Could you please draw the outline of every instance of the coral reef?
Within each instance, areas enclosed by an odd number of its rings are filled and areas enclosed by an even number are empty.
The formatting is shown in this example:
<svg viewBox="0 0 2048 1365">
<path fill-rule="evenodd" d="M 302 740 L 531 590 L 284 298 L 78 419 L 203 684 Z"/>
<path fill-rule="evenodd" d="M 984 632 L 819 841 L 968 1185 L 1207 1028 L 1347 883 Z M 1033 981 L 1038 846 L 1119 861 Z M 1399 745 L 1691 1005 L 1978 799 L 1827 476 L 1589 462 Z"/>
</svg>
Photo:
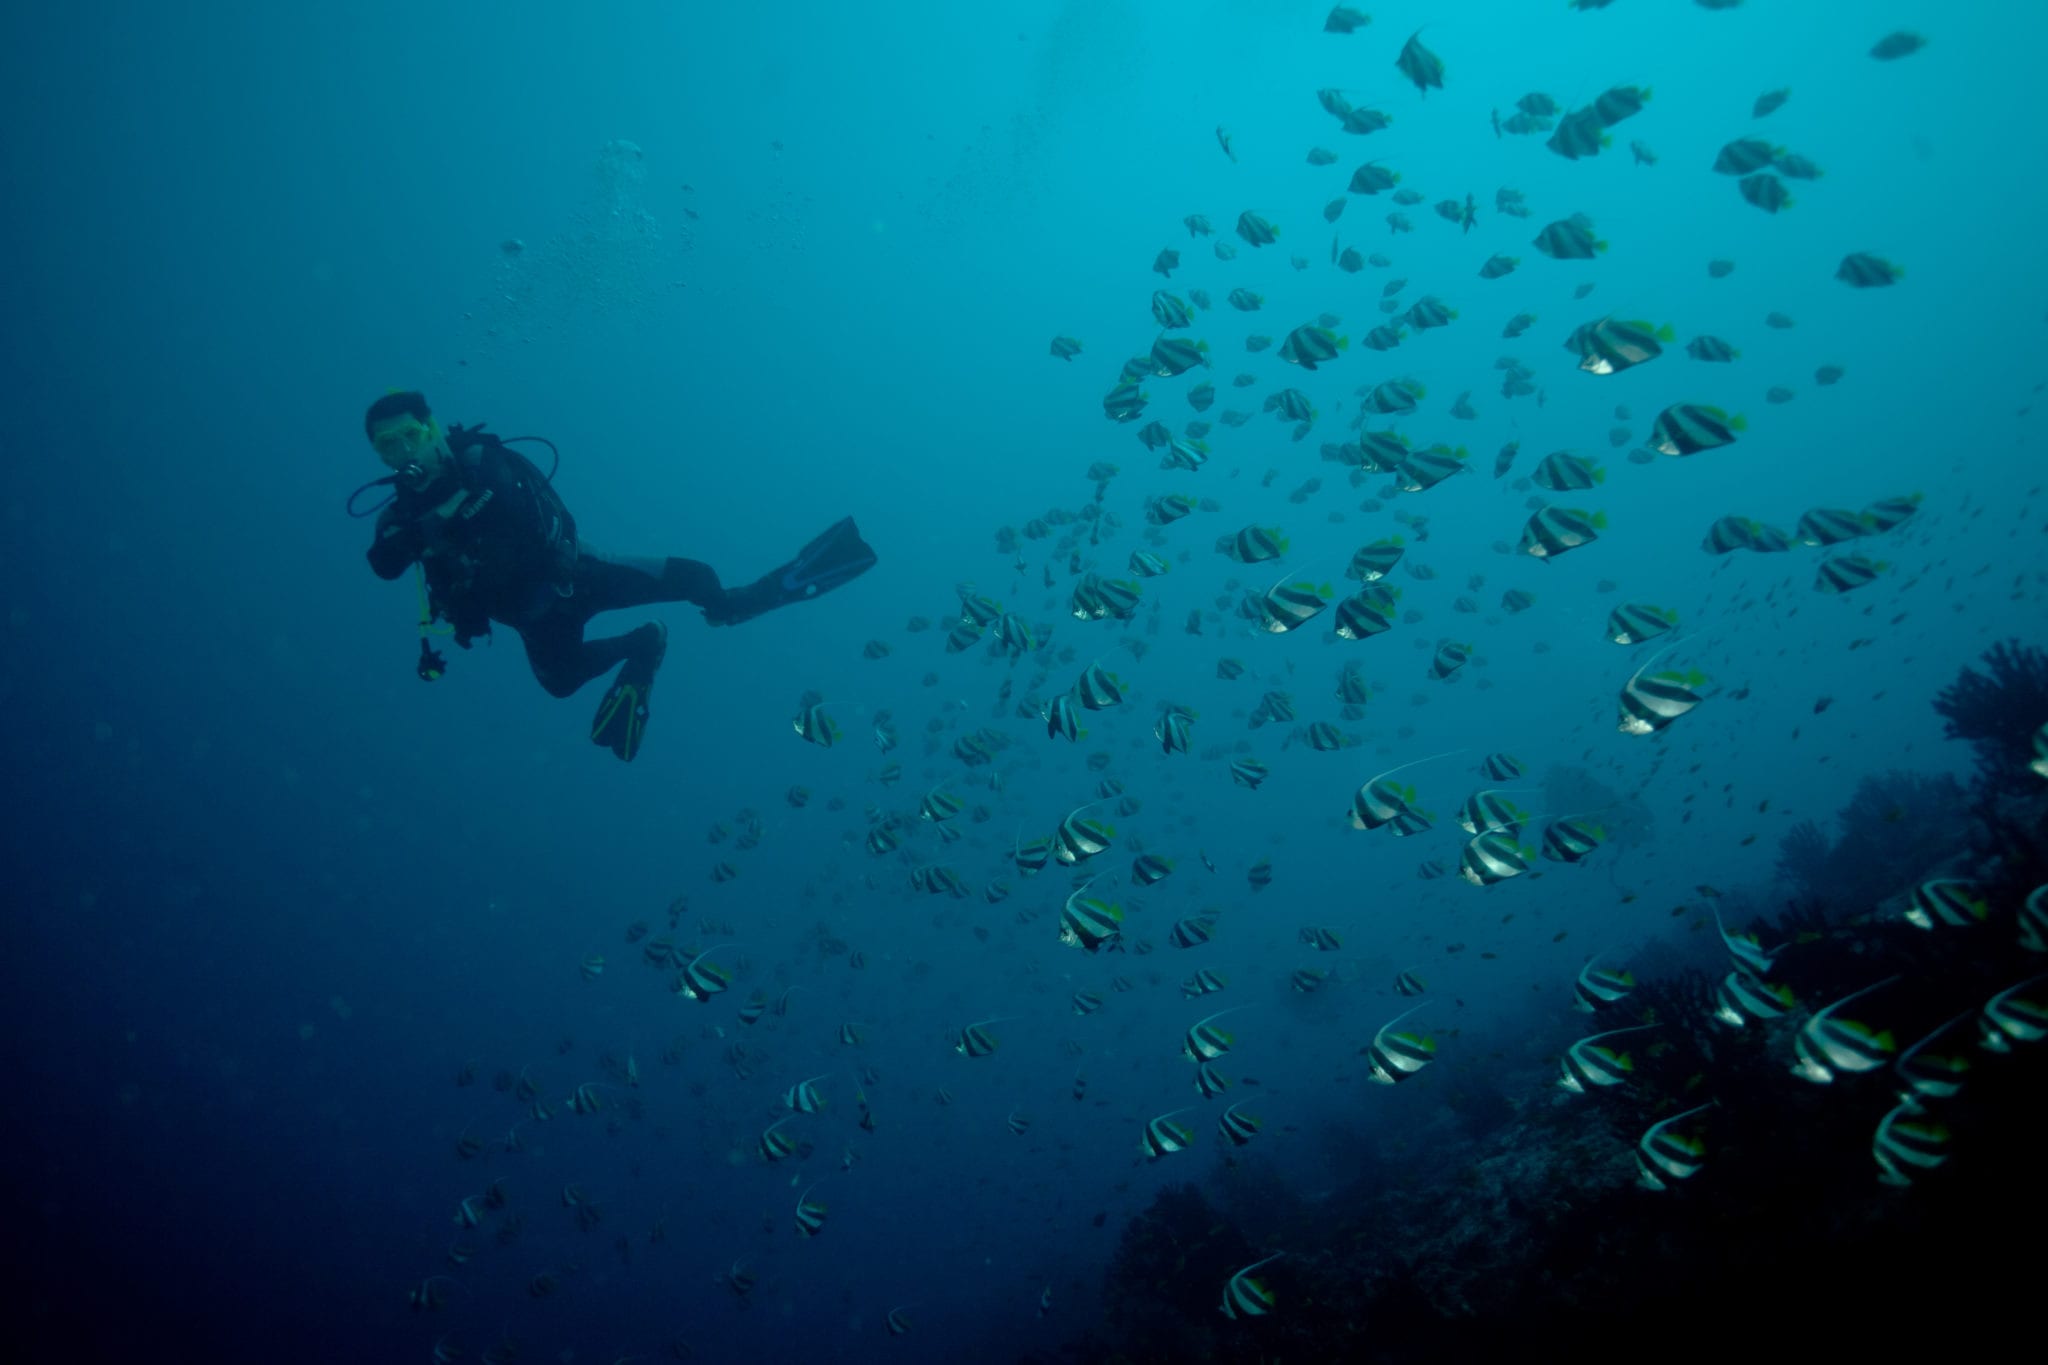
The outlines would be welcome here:
<svg viewBox="0 0 2048 1365">
<path fill-rule="evenodd" d="M 1836 840 L 1808 822 L 1784 840 L 1777 888 L 1732 889 L 1719 904 L 1730 929 L 1754 928 L 1777 953 L 1768 976 L 1798 1002 L 1783 1018 L 1732 1028 L 1712 1016 L 1728 960 L 1695 935 L 1654 941 L 1637 954 L 1638 988 L 1591 1019 L 1551 1020 L 1558 1050 L 1591 1033 L 1653 1022 L 1626 1041 L 1632 1064 L 1623 1083 L 1579 1095 L 1557 1090 L 1554 1064 L 1533 1065 L 1536 1049 L 1446 1065 L 1415 1082 L 1441 1101 L 1394 1133 L 1331 1115 L 1329 1140 L 1351 1154 L 1352 1183 L 1319 1203 L 1293 1198 L 1248 1162 L 1224 1169 L 1218 1182 L 1230 1214 L 1220 1218 L 1193 1185 L 1171 1188 L 1127 1228 L 1107 1285 L 1109 1339 L 1081 1343 L 1078 1358 L 1111 1361 L 1439 1361 L 1513 1355 L 1639 1359 L 1682 1332 L 1684 1354 L 1885 1356 L 2034 1331 L 2036 1264 L 1986 1251 L 2048 1215 L 2033 1105 L 2048 1083 L 2048 1043 L 1982 1051 L 1971 1018 L 1992 996 L 2048 966 L 2018 942 L 2013 913 L 2048 868 L 2048 783 L 1981 782 L 1976 804 L 1952 778 L 1893 771 L 1864 778 L 1840 814 Z M 1820 1009 L 1873 986 L 1845 1015 L 1900 1053 L 1940 1030 L 1940 1053 L 1968 1057 L 1957 1094 L 1923 1101 L 1949 1135 L 1947 1162 L 1915 1172 L 1908 1190 L 1880 1184 L 1871 1146 L 1879 1121 L 1896 1102 L 1900 1079 L 1885 1065 L 1815 1085 L 1792 1074 L 1795 1041 Z M 2039 710 L 2023 699 L 2048 681 L 2039 654 L 2007 645 L 1989 655 L 1990 680 L 1969 671 L 1942 697 L 1952 732 L 2018 774 Z M 1693 1126 L 1703 1144 L 1700 1173 L 1655 1193 L 1636 1187 L 1635 1145 L 1653 1123 L 1712 1101 Z M 1898 900 L 1932 874 L 1978 881 L 1994 909 L 1987 924 L 1920 930 L 1899 915 Z M 1276 1248 L 1273 1314 L 1233 1323 L 1216 1310 L 1227 1275 Z M 1560 784 L 1597 799 L 1568 771 Z M 1994 713 L 2011 705 L 2024 712 L 2009 724 Z M 1768 1305 L 1804 1307 L 1767 1319 Z"/>
<path fill-rule="evenodd" d="M 2015 639 L 1999 642 L 1983 655 L 1984 674 L 1966 665 L 1951 684 L 1936 696 L 1933 709 L 1946 720 L 1945 735 L 1970 742 L 1977 756 L 1979 789 L 1987 794 L 2031 791 L 2038 783 L 2026 769 L 2033 733 L 2048 717 L 2048 655 Z"/>
</svg>

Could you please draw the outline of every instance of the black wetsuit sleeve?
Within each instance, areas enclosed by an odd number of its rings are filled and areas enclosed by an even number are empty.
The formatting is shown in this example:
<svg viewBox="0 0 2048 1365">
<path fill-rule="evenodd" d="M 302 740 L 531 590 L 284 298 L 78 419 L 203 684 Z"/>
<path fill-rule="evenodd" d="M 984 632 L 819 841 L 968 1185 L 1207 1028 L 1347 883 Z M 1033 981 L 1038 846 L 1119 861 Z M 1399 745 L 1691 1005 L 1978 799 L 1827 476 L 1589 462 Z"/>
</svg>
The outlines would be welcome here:
<svg viewBox="0 0 2048 1365">
<path fill-rule="evenodd" d="M 416 521 L 395 519 L 389 508 L 379 517 L 373 541 L 367 552 L 368 563 L 380 579 L 389 580 L 397 579 L 419 558 L 424 548 L 424 540 Z"/>
</svg>

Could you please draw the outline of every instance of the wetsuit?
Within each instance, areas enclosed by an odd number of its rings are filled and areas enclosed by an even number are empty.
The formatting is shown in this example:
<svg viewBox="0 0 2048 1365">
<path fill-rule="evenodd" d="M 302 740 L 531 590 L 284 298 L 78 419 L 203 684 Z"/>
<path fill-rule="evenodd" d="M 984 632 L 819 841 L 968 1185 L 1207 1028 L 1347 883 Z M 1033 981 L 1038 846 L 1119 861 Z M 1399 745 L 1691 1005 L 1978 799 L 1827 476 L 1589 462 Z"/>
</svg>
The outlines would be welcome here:
<svg viewBox="0 0 2048 1365">
<path fill-rule="evenodd" d="M 380 513 L 367 560 L 380 579 L 395 580 L 417 561 L 424 567 L 431 615 L 452 625 L 456 643 L 465 649 L 499 623 L 519 633 L 535 676 L 550 695 L 566 697 L 626 659 L 658 662 L 665 641 L 659 626 L 645 626 L 623 635 L 585 641 L 584 626 L 600 612 L 654 603 L 689 602 L 714 612 L 728 608 L 727 595 L 712 567 L 690 559 L 609 557 L 579 542 L 573 517 L 537 466 L 493 436 L 456 427 L 449 432 L 450 467 L 434 484 L 416 491 L 399 484 L 393 501 Z"/>
</svg>

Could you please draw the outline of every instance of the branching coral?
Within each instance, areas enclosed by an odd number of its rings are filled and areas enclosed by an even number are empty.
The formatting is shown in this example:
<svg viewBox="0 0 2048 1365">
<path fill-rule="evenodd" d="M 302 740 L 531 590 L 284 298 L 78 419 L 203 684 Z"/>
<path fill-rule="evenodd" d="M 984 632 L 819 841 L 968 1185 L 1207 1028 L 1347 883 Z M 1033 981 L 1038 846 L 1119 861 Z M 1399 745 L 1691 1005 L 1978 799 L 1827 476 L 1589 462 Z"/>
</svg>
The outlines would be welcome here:
<svg viewBox="0 0 2048 1365">
<path fill-rule="evenodd" d="M 2033 780 L 2026 770 L 2033 732 L 2048 718 L 2048 655 L 2015 639 L 1996 644 L 1982 656 L 1987 674 L 1967 665 L 1933 703 L 1935 711 L 1946 720 L 1945 735 L 1971 742 L 1977 754 L 1980 784 L 1989 792 L 2023 790 Z"/>
<path fill-rule="evenodd" d="M 1802 820 L 1780 840 L 1777 870 L 1779 876 L 1809 889 L 1821 886 L 1831 841 L 1813 820 Z"/>
</svg>

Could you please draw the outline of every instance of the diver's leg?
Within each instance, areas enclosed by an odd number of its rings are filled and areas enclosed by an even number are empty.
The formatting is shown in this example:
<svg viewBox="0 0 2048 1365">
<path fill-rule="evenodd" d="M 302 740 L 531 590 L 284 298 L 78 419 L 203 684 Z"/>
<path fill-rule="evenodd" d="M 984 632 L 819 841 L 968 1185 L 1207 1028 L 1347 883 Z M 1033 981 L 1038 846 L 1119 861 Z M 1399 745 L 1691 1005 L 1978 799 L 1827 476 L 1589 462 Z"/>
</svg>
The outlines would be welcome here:
<svg viewBox="0 0 2048 1365">
<path fill-rule="evenodd" d="M 655 603 L 684 602 L 708 608 L 722 602 L 725 594 L 715 569 L 701 562 L 684 558 L 638 557 L 605 554 L 585 548 L 579 559 L 576 587 L 577 604 L 585 619 L 600 612 Z"/>
<path fill-rule="evenodd" d="M 583 640 L 583 619 L 569 612 L 553 613 L 520 631 L 533 672 L 545 690 L 557 698 L 568 698 L 593 679 L 600 677 L 622 661 L 658 653 L 666 637 L 660 626 L 651 623 L 625 635 L 595 640 Z"/>
</svg>

